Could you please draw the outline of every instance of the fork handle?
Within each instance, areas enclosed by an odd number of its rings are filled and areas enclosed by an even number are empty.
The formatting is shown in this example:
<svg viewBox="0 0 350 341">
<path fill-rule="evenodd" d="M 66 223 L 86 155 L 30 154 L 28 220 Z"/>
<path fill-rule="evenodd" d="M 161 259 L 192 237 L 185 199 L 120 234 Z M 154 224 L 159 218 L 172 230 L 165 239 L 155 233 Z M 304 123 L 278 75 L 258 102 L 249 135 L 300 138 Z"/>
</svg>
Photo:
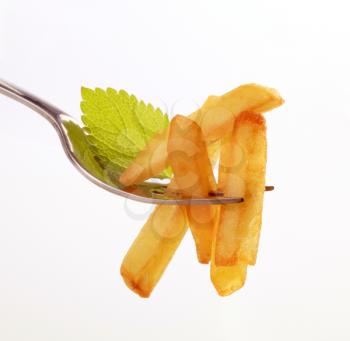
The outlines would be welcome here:
<svg viewBox="0 0 350 341">
<path fill-rule="evenodd" d="M 69 116 L 56 107 L 43 100 L 21 88 L 6 81 L 0 79 L 0 93 L 13 99 L 25 105 L 38 113 L 46 119 L 57 129 L 61 130 L 60 121 L 60 115 Z"/>
</svg>

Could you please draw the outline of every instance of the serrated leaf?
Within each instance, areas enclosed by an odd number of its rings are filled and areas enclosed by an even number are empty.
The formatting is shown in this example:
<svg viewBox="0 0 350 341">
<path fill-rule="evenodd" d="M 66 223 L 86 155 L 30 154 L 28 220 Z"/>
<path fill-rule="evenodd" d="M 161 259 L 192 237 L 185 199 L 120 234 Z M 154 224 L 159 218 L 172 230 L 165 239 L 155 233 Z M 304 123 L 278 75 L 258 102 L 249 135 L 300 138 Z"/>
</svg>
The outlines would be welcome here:
<svg viewBox="0 0 350 341">
<path fill-rule="evenodd" d="M 127 168 L 137 155 L 146 145 L 153 136 L 167 127 L 169 123 L 168 116 L 162 113 L 159 108 L 154 108 L 151 104 L 147 104 L 142 101 L 138 101 L 134 95 L 130 95 L 124 90 L 117 91 L 111 88 L 105 90 L 98 88 L 94 90 L 88 88 L 82 87 L 81 92 L 82 98 L 81 105 L 81 109 L 83 113 L 82 120 L 85 126 L 84 129 L 88 136 L 88 142 L 94 146 L 97 156 L 102 160 L 107 160 L 113 165 L 114 173 L 117 168 L 120 172 Z M 168 169 L 158 176 L 160 178 L 169 178 L 172 170 Z"/>
</svg>

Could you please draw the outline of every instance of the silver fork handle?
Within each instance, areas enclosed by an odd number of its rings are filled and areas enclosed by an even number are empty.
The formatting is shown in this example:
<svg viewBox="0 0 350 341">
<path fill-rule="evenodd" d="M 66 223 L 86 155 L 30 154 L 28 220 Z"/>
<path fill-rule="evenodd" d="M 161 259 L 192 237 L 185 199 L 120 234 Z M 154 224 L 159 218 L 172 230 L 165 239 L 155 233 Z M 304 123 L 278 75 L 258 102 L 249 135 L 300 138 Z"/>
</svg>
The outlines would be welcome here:
<svg viewBox="0 0 350 341">
<path fill-rule="evenodd" d="M 70 143 L 67 139 L 62 123 L 61 117 L 70 118 L 68 119 L 73 120 L 69 115 L 65 113 L 61 110 L 49 103 L 21 88 L 1 79 L 0 80 L 0 93 L 14 100 L 23 104 L 38 113 L 48 121 L 50 122 L 57 132 L 65 152 L 68 157 L 74 164 L 79 163 L 76 159 L 72 157 L 71 153 L 69 151 L 71 148 Z"/>
<path fill-rule="evenodd" d="M 5 95 L 25 105 L 38 113 L 46 119 L 57 129 L 62 129 L 59 119 L 61 115 L 68 116 L 59 109 L 34 95 L 4 80 L 0 79 L 0 93 Z"/>
</svg>

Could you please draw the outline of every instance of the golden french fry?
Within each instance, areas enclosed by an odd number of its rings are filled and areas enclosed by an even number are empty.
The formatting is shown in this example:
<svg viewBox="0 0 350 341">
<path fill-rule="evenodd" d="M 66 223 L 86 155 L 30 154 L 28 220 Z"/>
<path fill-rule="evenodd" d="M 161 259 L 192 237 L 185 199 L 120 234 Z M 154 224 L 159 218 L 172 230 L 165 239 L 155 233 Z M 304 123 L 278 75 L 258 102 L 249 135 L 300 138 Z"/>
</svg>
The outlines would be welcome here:
<svg viewBox="0 0 350 341">
<path fill-rule="evenodd" d="M 253 113 L 243 113 L 236 119 L 233 132 L 229 138 L 224 140 L 221 150 L 219 177 L 219 190 L 223 191 L 226 196 L 244 196 L 244 202 L 239 204 L 221 206 L 216 237 L 215 254 L 215 265 L 220 266 L 228 266 L 243 263 L 254 265 L 256 260 L 262 217 L 263 200 L 265 185 L 266 147 L 266 128 L 263 116 Z"/>
<path fill-rule="evenodd" d="M 231 266 L 217 266 L 211 262 L 210 270 L 211 280 L 215 288 L 220 296 L 227 296 L 242 288 L 246 280 L 247 266 L 246 264 L 238 264 Z"/>
<path fill-rule="evenodd" d="M 247 265 L 243 263 L 231 265 L 227 264 L 227 261 L 222 263 L 226 266 L 216 264 L 216 257 L 218 254 L 216 250 L 219 222 L 223 220 L 223 216 L 233 225 L 238 223 L 238 216 L 239 210 L 235 206 L 241 204 L 236 204 L 234 205 L 222 205 L 219 209 L 220 212 L 213 236 L 212 255 L 210 267 L 210 272 L 211 280 L 216 290 L 220 296 L 225 296 L 229 295 L 243 287 L 246 279 Z M 237 182 L 237 178 L 232 179 L 232 176 L 241 163 L 241 150 L 237 146 L 233 146 L 231 142 L 231 134 L 223 139 L 220 154 L 219 181 L 219 190 L 224 192 L 226 196 L 228 192 L 234 195 L 238 195 L 242 194 L 239 190 L 241 184 Z M 228 188 L 227 188 L 233 180 L 235 182 L 231 188 Z M 230 235 L 228 240 L 224 240 L 228 244 L 231 240 Z M 232 154 L 233 152 L 236 156 L 236 160 L 233 159 Z M 226 248 L 232 245 L 229 245 L 225 245 Z M 226 208 L 231 207 L 231 211 Z M 220 243 L 218 247 L 223 247 Z M 230 175 L 231 179 L 227 176 Z"/>
<path fill-rule="evenodd" d="M 146 146 L 145 149 L 140 152 L 135 159 L 129 166 L 121 175 L 119 179 L 119 182 L 126 186 L 129 186 L 133 184 L 138 183 L 153 176 L 159 175 L 167 166 L 167 158 L 163 156 L 167 156 L 167 142 L 169 130 L 165 129 L 164 131 L 160 133 L 155 135 Z"/>
<path fill-rule="evenodd" d="M 213 236 L 213 242 L 212 255 L 210 267 L 210 274 L 211 280 L 216 290 L 220 296 L 227 296 L 238 290 L 243 287 L 246 279 L 247 268 L 247 264 L 242 263 L 229 266 L 219 266 L 215 264 L 215 256 L 216 252 L 215 248 L 216 242 L 215 242 L 218 224 L 216 225 Z M 220 210 L 223 208 L 221 206 Z"/>
<path fill-rule="evenodd" d="M 221 138 L 228 134 L 232 129 L 234 120 L 240 113 L 251 111 L 249 112 L 263 113 L 271 110 L 283 104 L 283 100 L 276 90 L 256 84 L 245 84 L 221 96 L 210 96 L 200 109 L 194 113 L 190 115 L 190 118 L 196 121 L 201 128 L 204 136 L 207 143 Z"/>
<path fill-rule="evenodd" d="M 181 241 L 187 229 L 186 222 L 186 215 L 184 207 L 178 206 L 159 205 L 155 209 L 133 243 L 123 261 L 121 267 L 121 274 L 127 286 L 133 291 L 142 297 L 149 297 L 152 291 L 160 279 Z"/>
<path fill-rule="evenodd" d="M 180 190 L 181 195 L 188 198 L 205 197 L 211 192 L 216 191 L 216 184 L 210 161 L 208 157 L 206 145 L 200 128 L 195 122 L 188 118 L 178 115 L 171 122 L 168 143 L 168 160 L 174 172 L 174 181 L 176 185 Z M 196 206 L 189 205 L 186 208 L 189 226 L 195 241 L 198 259 L 202 263 L 209 263 L 211 256 L 212 235 L 215 222 L 217 209 L 214 205 Z"/>
<path fill-rule="evenodd" d="M 230 132 L 232 128 L 234 120 L 239 114 L 246 111 L 263 112 L 271 110 L 281 105 L 283 100 L 276 90 L 255 84 L 245 84 L 221 96 L 210 96 L 201 108 L 189 116 L 192 119 L 201 127 L 206 143 L 208 144 L 221 138 Z M 143 151 L 139 154 L 127 169 L 123 173 L 118 180 L 126 186 L 141 182 L 147 179 L 158 175 L 167 166 L 167 136 L 168 132 L 164 131 L 153 138 Z"/>
</svg>

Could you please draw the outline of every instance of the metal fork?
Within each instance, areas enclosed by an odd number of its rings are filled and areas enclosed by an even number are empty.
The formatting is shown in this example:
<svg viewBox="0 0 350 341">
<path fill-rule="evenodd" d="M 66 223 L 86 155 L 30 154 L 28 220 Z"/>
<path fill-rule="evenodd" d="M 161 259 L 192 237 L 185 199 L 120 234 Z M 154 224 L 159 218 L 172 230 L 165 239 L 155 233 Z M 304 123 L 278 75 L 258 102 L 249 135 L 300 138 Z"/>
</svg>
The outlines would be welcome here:
<svg viewBox="0 0 350 341">
<path fill-rule="evenodd" d="M 177 197 L 173 195 L 166 193 L 166 185 L 153 181 L 149 182 L 147 181 L 140 184 L 129 187 L 123 187 L 116 183 L 112 185 L 101 180 L 93 175 L 79 160 L 75 154 L 72 144 L 69 139 L 64 123 L 67 122 L 73 122 L 77 124 L 73 118 L 61 110 L 32 94 L 6 81 L 0 79 L 0 93 L 1 93 L 25 105 L 38 113 L 50 122 L 58 134 L 65 153 L 68 158 L 76 169 L 89 180 L 96 185 L 114 194 L 130 199 L 141 202 L 154 204 L 197 205 L 219 204 L 240 203 L 244 199 L 240 197 L 224 197 L 222 193 L 214 193 L 210 196 L 201 198 L 193 198 L 189 199 Z M 267 186 L 265 190 L 273 190 L 273 186 Z"/>
</svg>

